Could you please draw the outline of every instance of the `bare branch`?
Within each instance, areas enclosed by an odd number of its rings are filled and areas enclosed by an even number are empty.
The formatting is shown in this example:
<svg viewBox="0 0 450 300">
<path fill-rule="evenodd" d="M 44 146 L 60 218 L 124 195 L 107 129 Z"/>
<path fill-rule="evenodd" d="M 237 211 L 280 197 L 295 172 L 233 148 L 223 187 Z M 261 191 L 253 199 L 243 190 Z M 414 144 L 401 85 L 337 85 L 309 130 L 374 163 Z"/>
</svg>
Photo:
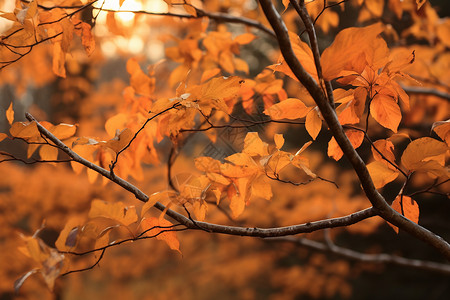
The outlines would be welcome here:
<svg viewBox="0 0 450 300">
<path fill-rule="evenodd" d="M 416 94 L 431 95 L 439 97 L 450 101 L 450 93 L 447 93 L 443 91 L 438 90 L 434 88 L 423 87 L 409 86 L 402 86 L 403 89 L 409 94 Z"/>
<path fill-rule="evenodd" d="M 450 275 L 450 265 L 427 261 L 403 258 L 395 255 L 383 254 L 367 254 L 330 244 L 330 245 L 304 238 L 288 237 L 277 237 L 275 238 L 267 238 L 268 241 L 290 242 L 318 251 L 330 253 L 349 259 L 366 263 L 383 264 L 395 265 L 414 269 L 423 270 L 441 273 L 446 275 Z"/>
</svg>

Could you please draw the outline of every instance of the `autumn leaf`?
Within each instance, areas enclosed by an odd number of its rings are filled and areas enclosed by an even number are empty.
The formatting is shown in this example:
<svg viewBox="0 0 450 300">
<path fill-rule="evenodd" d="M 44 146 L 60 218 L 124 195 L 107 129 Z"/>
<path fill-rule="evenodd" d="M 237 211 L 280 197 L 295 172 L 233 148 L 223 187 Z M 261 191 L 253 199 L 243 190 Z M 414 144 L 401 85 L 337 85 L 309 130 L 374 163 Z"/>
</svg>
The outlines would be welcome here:
<svg viewBox="0 0 450 300">
<path fill-rule="evenodd" d="M 71 137 L 76 133 L 77 127 L 76 125 L 61 123 L 60 124 L 53 126 L 49 128 L 49 131 L 58 138 L 58 139 L 63 140 L 67 139 Z"/>
<path fill-rule="evenodd" d="M 285 140 L 282 134 L 275 134 L 274 137 L 274 141 L 277 149 L 280 150 L 284 144 Z"/>
<path fill-rule="evenodd" d="M 132 139 L 134 135 L 130 129 L 126 128 L 121 131 L 116 133 L 116 135 L 113 139 L 109 140 L 105 143 L 105 146 L 113 150 L 114 152 L 119 153 L 123 148 L 129 144 Z"/>
<path fill-rule="evenodd" d="M 343 70 L 354 70 L 354 63 L 358 63 L 362 60 L 363 65 L 367 55 L 368 55 L 375 49 L 373 44 L 377 37 L 383 30 L 383 26 L 380 22 L 366 27 L 358 28 L 353 27 L 345 29 L 338 33 L 332 45 L 326 49 L 324 51 L 321 58 L 324 80 L 331 80 L 337 78 Z"/>
<path fill-rule="evenodd" d="M 400 123 L 402 117 L 400 108 L 394 99 L 388 96 L 380 95 L 382 94 L 377 94 L 372 100 L 370 106 L 370 112 L 373 117 L 378 123 L 387 128 L 392 130 L 393 132 L 397 132 L 397 129 Z"/>
<path fill-rule="evenodd" d="M 89 218 L 96 218 L 101 217 L 111 219 L 118 222 L 123 225 L 127 226 L 133 223 L 137 222 L 138 218 L 135 206 L 127 206 L 123 203 L 119 201 L 113 203 L 100 200 L 94 200 L 91 205 L 91 208 L 89 212 Z"/>
<path fill-rule="evenodd" d="M 391 182 L 397 178 L 399 174 L 399 172 L 390 168 L 383 163 L 379 161 L 375 161 L 368 164 L 367 168 L 374 184 L 377 189 L 384 187 L 387 183 Z"/>
<path fill-rule="evenodd" d="M 393 168 L 391 164 L 390 163 L 386 161 L 386 159 L 390 161 L 391 163 L 395 163 L 395 156 L 393 152 L 394 148 L 392 141 L 384 139 L 380 139 L 380 140 L 375 141 L 372 146 L 372 153 L 375 160 L 380 162 L 384 164 L 389 168 Z"/>
<path fill-rule="evenodd" d="M 444 157 L 449 147 L 444 143 L 429 137 L 424 137 L 415 140 L 410 143 L 404 151 L 401 158 L 401 161 L 404 167 L 411 171 L 427 171 L 435 173 L 436 175 L 449 174 L 443 167 L 445 158 Z"/>
<path fill-rule="evenodd" d="M 419 207 L 416 201 L 411 198 L 407 196 L 401 195 L 400 195 L 396 197 L 391 206 L 394 210 L 401 214 L 413 222 L 417 224 L 418 224 L 419 216 Z M 397 233 L 399 233 L 399 229 L 395 226 L 389 223 L 388 223 L 394 230 Z"/>
<path fill-rule="evenodd" d="M 258 133 L 256 132 L 248 132 L 244 140 L 244 148 L 241 152 L 246 153 L 252 156 L 263 156 L 268 155 L 268 144 L 263 142 L 259 137 Z"/>
<path fill-rule="evenodd" d="M 8 122 L 11 126 L 14 120 L 14 114 L 13 105 L 11 101 L 10 105 L 6 111 L 6 117 L 8 121 Z"/>
<path fill-rule="evenodd" d="M 264 109 L 264 114 L 265 114 L 271 117 L 271 119 L 276 120 L 285 119 L 289 119 L 293 120 L 305 117 L 310 109 L 304 104 L 301 100 L 293 98 L 289 98 L 285 100 L 273 105 L 265 110 Z"/>
<path fill-rule="evenodd" d="M 57 42 L 53 44 L 53 70 L 54 74 L 60 77 L 65 78 L 66 76 L 65 62 L 66 58 L 66 54 L 62 49 L 61 42 Z"/>
<path fill-rule="evenodd" d="M 79 240 L 81 230 L 81 226 L 84 225 L 85 221 L 83 218 L 74 217 L 65 223 L 64 229 L 60 233 L 55 243 L 56 248 L 60 251 L 69 251 L 75 248 Z"/>
<path fill-rule="evenodd" d="M 65 256 L 57 251 L 57 250 L 48 246 L 39 238 L 34 236 L 28 237 L 23 236 L 26 246 L 20 249 L 24 254 L 28 256 L 36 262 L 40 266 L 37 270 L 43 277 L 49 289 L 53 290 L 54 285 L 56 278 L 58 278 L 63 267 L 64 266 Z M 17 281 L 15 283 L 15 289 L 18 290 L 26 279 L 35 272 L 31 271 L 22 277 Z"/>
<path fill-rule="evenodd" d="M 88 56 L 89 56 L 94 52 L 95 48 L 95 40 L 93 35 L 91 31 L 91 26 L 85 22 L 81 22 L 80 27 L 81 25 L 81 34 L 82 44 Z"/>
<path fill-rule="evenodd" d="M 446 142 L 449 147 L 450 145 L 450 120 L 445 120 L 447 121 L 440 121 L 433 123 L 432 128 L 432 130 L 436 132 L 436 133 L 442 140 Z"/>
<path fill-rule="evenodd" d="M 313 140 L 315 140 L 319 133 L 321 129 L 322 125 L 322 120 L 320 119 L 318 111 L 314 108 L 307 113 L 306 118 L 305 127 L 307 131 Z"/>
<path fill-rule="evenodd" d="M 350 130 L 346 130 L 345 132 L 352 145 L 355 149 L 359 147 L 362 143 L 364 138 L 364 133 L 358 130 L 354 130 L 352 129 Z M 333 136 L 328 145 L 328 156 L 331 157 L 337 161 L 343 156 L 343 153 L 341 149 L 337 143 L 334 137 Z"/>
<path fill-rule="evenodd" d="M 177 238 L 176 233 L 173 229 L 174 228 L 173 224 L 166 220 L 161 218 L 144 218 L 141 223 L 141 227 L 143 231 L 147 231 L 145 235 L 151 237 L 155 237 L 159 240 L 163 241 L 173 250 L 177 251 L 181 254 L 180 248 L 180 244 Z"/>
<path fill-rule="evenodd" d="M 298 35 L 292 32 L 289 32 L 289 36 L 291 43 L 292 48 L 297 58 L 305 70 L 318 82 L 317 71 L 311 49 L 305 42 L 301 41 Z M 275 71 L 281 72 L 295 80 L 298 81 L 298 78 L 294 74 L 284 59 L 282 54 L 279 59 L 277 64 L 267 67 Z"/>
<path fill-rule="evenodd" d="M 26 123 L 24 122 L 17 122 L 13 123 L 10 129 L 10 132 L 11 136 L 19 138 L 27 139 L 33 137 L 35 137 L 39 135 L 39 131 L 35 122 Z"/>
</svg>

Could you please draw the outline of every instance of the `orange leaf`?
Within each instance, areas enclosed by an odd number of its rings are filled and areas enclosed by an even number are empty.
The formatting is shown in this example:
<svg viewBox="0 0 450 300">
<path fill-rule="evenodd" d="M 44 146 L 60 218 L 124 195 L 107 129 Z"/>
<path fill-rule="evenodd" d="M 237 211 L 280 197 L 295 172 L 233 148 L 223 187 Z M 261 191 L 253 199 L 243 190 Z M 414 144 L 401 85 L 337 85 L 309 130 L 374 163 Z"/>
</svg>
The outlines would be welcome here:
<svg viewBox="0 0 450 300">
<path fill-rule="evenodd" d="M 249 43 L 255 39 L 256 39 L 256 36 L 250 33 L 245 33 L 238 36 L 234 39 L 234 41 L 241 45 L 244 45 Z"/>
<path fill-rule="evenodd" d="M 359 147 L 362 143 L 364 138 L 364 133 L 360 131 L 350 129 L 352 130 L 346 130 L 345 132 L 352 145 L 355 149 Z M 337 143 L 334 137 L 333 136 L 328 145 L 328 156 L 334 158 L 337 162 L 343 155 L 343 153 L 341 149 Z"/>
<path fill-rule="evenodd" d="M 88 56 L 92 54 L 95 49 L 95 41 L 91 31 L 91 26 L 88 24 L 82 21 L 81 26 L 81 33 L 82 45 L 83 45 Z"/>
<path fill-rule="evenodd" d="M 366 27 L 360 28 L 353 27 L 345 29 L 339 32 L 331 46 L 324 50 L 321 60 L 324 78 L 327 80 L 331 80 L 337 78 L 342 70 L 354 70 L 353 65 L 361 62 L 359 61 L 365 57 L 360 55 L 372 51 L 373 42 L 383 30 L 383 26 L 380 22 Z"/>
<path fill-rule="evenodd" d="M 116 133 L 116 136 L 112 139 L 107 141 L 105 145 L 107 147 L 111 149 L 115 152 L 117 153 L 125 147 L 130 142 L 133 137 L 134 136 L 132 132 L 129 128 L 125 128 L 125 129 L 121 131 Z"/>
<path fill-rule="evenodd" d="M 419 207 L 416 201 L 415 201 L 411 198 L 407 196 L 400 196 L 399 194 L 393 202 L 391 206 L 394 210 L 401 214 L 413 222 L 417 224 L 418 224 L 419 216 L 420 210 L 419 212 Z M 395 226 L 389 223 L 388 223 L 396 232 L 397 233 L 399 232 L 398 227 Z"/>
<path fill-rule="evenodd" d="M 126 226 L 131 224 L 137 222 L 138 218 L 135 206 L 127 206 L 121 202 L 116 202 L 112 203 L 99 200 L 94 200 L 91 205 L 91 208 L 89 212 L 89 217 L 92 218 L 102 217 L 114 220 Z"/>
<path fill-rule="evenodd" d="M 62 140 L 72 137 L 75 133 L 77 128 L 76 127 L 75 125 L 61 123 L 55 126 L 51 127 L 49 131 L 59 139 Z"/>
<path fill-rule="evenodd" d="M 273 195 L 271 186 L 268 178 L 264 175 L 259 175 L 253 182 L 252 180 L 251 188 L 251 192 L 252 196 L 258 197 L 267 200 L 271 200 L 271 199 Z"/>
<path fill-rule="evenodd" d="M 273 105 L 270 107 L 264 110 L 264 114 L 270 116 L 273 120 L 288 119 L 292 120 L 302 118 L 306 116 L 309 110 L 309 109 L 301 100 L 294 98 L 289 98 L 285 100 Z"/>
<path fill-rule="evenodd" d="M 39 132 L 37 126 L 35 122 L 28 123 L 22 122 L 15 122 L 17 123 L 13 123 L 10 129 L 10 134 L 14 137 L 27 139 L 28 138 L 34 137 L 39 135 Z"/>
<path fill-rule="evenodd" d="M 395 170 L 393 170 L 389 168 L 383 163 L 379 161 L 375 161 L 369 164 L 368 163 L 367 168 L 372 178 L 372 180 L 374 184 L 377 189 L 381 188 L 387 184 L 388 183 L 396 179 L 399 173 Z"/>
<path fill-rule="evenodd" d="M 313 140 L 315 140 L 321 129 L 322 125 L 322 120 L 321 120 L 317 111 L 316 108 L 308 112 L 306 116 L 306 121 L 305 126 L 307 131 Z"/>
<path fill-rule="evenodd" d="M 436 157 L 444 156 L 449 148 L 446 144 L 435 139 L 427 137 L 423 137 L 415 140 L 410 143 L 404 151 L 401 158 L 401 161 L 405 168 L 412 171 L 419 170 L 437 171 L 441 170 L 445 172 L 442 165 Z"/>
<path fill-rule="evenodd" d="M 283 135 L 281 134 L 275 134 L 274 137 L 274 141 L 277 149 L 281 149 L 284 144 L 285 141 Z"/>
<path fill-rule="evenodd" d="M 14 114 L 13 105 L 11 101 L 10 105 L 6 111 L 6 117 L 10 125 L 12 125 L 12 124 L 14 120 Z"/>
<path fill-rule="evenodd" d="M 164 191 L 162 192 L 157 192 L 150 195 L 148 200 L 143 206 L 141 210 L 141 217 L 143 217 L 147 211 L 149 211 L 156 203 L 157 202 L 161 202 L 163 203 L 168 201 L 170 196 L 174 196 L 177 194 L 173 191 Z"/>
<path fill-rule="evenodd" d="M 381 140 L 378 140 L 373 143 L 372 152 L 374 159 L 383 163 L 390 166 L 390 165 L 377 151 L 381 152 L 386 159 L 393 163 L 395 162 L 395 156 L 393 152 L 394 147 L 393 143 L 389 140 L 383 139 L 379 139 Z M 374 149 L 375 147 L 378 151 Z"/>
<path fill-rule="evenodd" d="M 143 219 L 141 223 L 141 227 L 143 231 L 147 231 L 145 235 L 151 237 L 155 236 L 158 240 L 162 240 L 173 250 L 177 251 L 181 254 L 179 247 L 180 245 L 176 235 L 176 232 L 172 230 L 173 224 L 166 220 L 161 218 L 155 218 L 147 218 Z"/>
<path fill-rule="evenodd" d="M 50 161 L 57 160 L 58 154 L 58 148 L 48 145 L 42 145 L 39 150 L 39 154 L 42 160 Z"/>
<path fill-rule="evenodd" d="M 268 150 L 267 152 L 268 144 L 263 142 L 259 137 L 258 133 L 256 132 L 248 132 L 245 138 L 244 143 L 244 148 L 242 152 L 245 153 L 249 154 L 251 156 L 263 156 L 268 155 Z"/>
<path fill-rule="evenodd" d="M 387 128 L 392 130 L 393 132 L 397 132 L 397 129 L 400 123 L 402 117 L 400 108 L 394 99 L 388 96 L 381 94 L 377 94 L 371 102 L 370 107 L 370 112 L 373 118 L 381 125 Z"/>
<path fill-rule="evenodd" d="M 249 185 L 249 178 L 245 177 L 236 179 L 235 185 L 230 185 L 228 192 L 228 197 L 230 200 L 230 207 L 232 214 L 232 218 L 236 218 L 242 214 L 245 208 L 246 202 L 250 196 L 250 191 L 251 185 Z"/>
<path fill-rule="evenodd" d="M 8 135 L 4 133 L 0 133 L 0 142 L 6 138 L 8 137 Z"/>
<path fill-rule="evenodd" d="M 55 243 L 56 248 L 61 251 L 70 251 L 76 247 L 79 236 L 80 228 L 86 222 L 81 218 L 71 218 L 65 225 L 64 229 L 61 231 L 57 240 Z"/>
<path fill-rule="evenodd" d="M 62 50 L 61 43 L 57 42 L 53 44 L 53 70 L 54 74 L 60 77 L 65 78 L 66 76 L 65 61 L 65 57 L 66 53 Z"/>
<path fill-rule="evenodd" d="M 434 130 L 438 136 L 450 146 L 450 120 L 445 120 L 447 121 L 441 121 L 433 123 L 432 128 L 433 132 Z"/>
<path fill-rule="evenodd" d="M 309 46 L 305 42 L 301 41 L 298 35 L 292 32 L 289 32 L 289 36 L 291 41 L 292 48 L 296 56 L 305 70 L 317 81 L 317 72 L 312 52 Z M 282 56 L 280 56 L 277 64 L 267 67 L 275 71 L 281 72 L 295 80 L 298 81 L 297 77 L 294 74 Z"/>
<path fill-rule="evenodd" d="M 184 4 L 183 6 L 186 12 L 191 15 L 195 17 L 197 17 L 197 12 L 196 10 L 192 5 L 188 4 Z"/>
</svg>

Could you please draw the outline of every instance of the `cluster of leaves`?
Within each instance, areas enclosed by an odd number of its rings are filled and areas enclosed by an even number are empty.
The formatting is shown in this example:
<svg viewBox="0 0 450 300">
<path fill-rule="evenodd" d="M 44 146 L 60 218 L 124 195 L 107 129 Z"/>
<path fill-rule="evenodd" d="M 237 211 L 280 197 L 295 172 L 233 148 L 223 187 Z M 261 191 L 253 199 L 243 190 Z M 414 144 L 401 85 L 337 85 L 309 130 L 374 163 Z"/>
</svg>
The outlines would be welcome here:
<svg viewBox="0 0 450 300">
<path fill-rule="evenodd" d="M 450 180 L 447 165 L 450 142 L 450 122 L 445 112 L 434 112 L 426 126 L 430 137 L 407 128 L 418 121 L 416 107 L 441 106 L 442 99 L 410 97 L 405 86 L 425 84 L 436 91 L 448 92 L 449 75 L 438 65 L 449 62 L 447 34 L 450 30 L 450 22 L 440 22 L 431 5 L 422 1 L 388 1 L 387 5 L 398 19 L 407 12 L 415 20 L 414 25 L 399 34 L 391 27 L 375 21 L 383 15 L 385 0 L 350 1 L 352 6 L 359 8 L 358 21 L 374 24 L 341 30 L 318 58 L 317 37 L 308 30 L 307 21 L 301 16 L 309 35 L 309 44 L 303 41 L 302 34 L 292 17 L 299 18 L 303 6 L 314 25 L 326 33 L 339 24 L 339 15 L 335 6 L 345 10 L 344 1 L 283 1 L 283 17 L 289 30 L 283 47 L 292 47 L 293 54 L 312 81 L 308 83 L 300 78 L 283 50 L 269 54 L 270 65 L 260 67 L 251 77 L 249 65 L 240 48 L 265 44 L 249 28 L 237 34 L 223 22 L 240 23 L 258 28 L 281 39 L 280 32 L 272 33 L 258 8 L 248 9 L 241 1 L 219 4 L 217 0 L 202 5 L 194 1 L 165 1 L 170 12 L 161 14 L 168 18 L 181 18 L 178 34 L 164 35 L 166 61 L 157 62 L 144 71 L 136 58 L 128 59 L 126 65 L 130 84 L 123 88 L 123 103 L 114 108 L 103 123 L 102 137 L 94 136 L 94 130 L 77 135 L 77 125 L 61 123 L 57 125 L 44 121 L 15 122 L 12 102 L 4 115 L 9 125 L 9 133 L 0 133 L 0 142 L 22 140 L 27 148 L 26 159 L 5 151 L 0 152 L 0 162 L 10 161 L 55 163 L 68 161 L 78 176 L 86 167 L 89 183 L 96 184 L 103 175 L 103 185 L 113 180 L 146 203 L 139 207 L 119 201 L 105 202 L 94 197 L 87 218 L 78 216 L 67 221 L 53 247 L 43 242 L 39 230 L 30 236 L 23 236 L 22 252 L 34 261 L 35 267 L 15 282 L 18 290 L 31 274 L 41 273 L 48 287 L 53 290 L 56 278 L 66 274 L 91 269 L 99 263 L 107 248 L 145 238 L 163 239 L 173 250 L 181 251 L 174 231 L 192 229 L 224 233 L 224 229 L 214 231 L 216 207 L 230 218 L 226 222 L 239 222 L 250 203 L 262 206 L 260 199 L 283 203 L 284 185 L 301 186 L 313 182 L 323 189 L 325 185 L 336 186 L 339 176 L 321 168 L 309 146 L 325 148 L 324 141 L 328 143 L 327 155 L 334 163 L 349 155 L 335 131 L 341 126 L 353 149 L 372 149 L 361 160 L 371 178 L 359 181 L 367 187 L 366 180 L 382 193 L 395 182 L 402 187 L 382 200 L 403 217 L 418 225 L 420 213 L 416 195 L 444 187 Z M 81 21 L 81 13 L 97 3 L 76 0 L 47 6 L 38 1 L 18 1 L 14 11 L 0 15 L 13 23 L 3 34 L 0 50 L 1 68 L 23 62 L 47 41 L 54 75 L 66 78 L 70 53 L 75 51 L 74 34 L 80 36 L 81 48 L 88 56 L 95 55 L 95 32 L 88 21 Z M 180 155 L 193 135 L 203 131 L 211 144 L 217 143 L 220 129 L 245 129 L 269 123 L 263 134 L 249 130 L 242 138 L 242 151 L 221 157 L 198 155 L 187 168 L 196 168 L 198 172 L 173 174 L 175 161 L 182 164 Z M 157 166 L 167 159 L 168 189 L 151 190 L 151 196 L 141 196 L 140 191 L 127 180 L 145 181 L 147 165 Z M 321 197 L 312 199 L 324 208 L 319 217 L 323 219 L 338 212 L 352 213 L 366 206 L 351 203 L 353 190 L 345 181 L 339 205 L 348 207 L 330 209 Z M 435 50 L 397 46 L 390 50 L 386 41 L 401 44 L 406 38 L 429 39 L 430 32 L 435 36 L 430 43 Z M 310 91 L 315 84 L 327 98 L 339 124 L 334 126 L 316 98 Z M 304 127 L 311 140 L 300 144 L 297 140 L 285 141 L 289 124 Z M 89 267 L 74 268 L 74 257 L 90 253 L 100 254 Z M 299 269 L 294 267 L 272 284 L 288 289 L 285 282 L 299 275 Z M 107 26 L 111 33 L 120 32 L 114 11 L 108 11 Z M 433 183 L 423 191 L 410 192 L 415 178 Z M 398 233 L 402 225 L 381 212 L 375 211 Z M 348 287 L 330 289 L 328 296 L 349 294 Z M 261 120 L 250 118 L 261 103 L 263 107 Z M 347 267 L 336 262 L 338 273 L 348 274 Z M 303 218 L 279 215 L 281 219 L 297 222 Z M 365 233 L 374 231 L 380 221 L 368 225 Z M 243 12 L 241 17 L 232 16 L 232 10 Z M 212 13 L 207 10 L 225 11 L 231 14 Z M 170 151 L 158 151 L 170 143 Z M 154 207 L 163 212 L 155 217 Z M 173 218 L 177 223 L 166 221 L 165 216 Z M 271 223 L 261 222 L 263 226 L 272 227 Z M 273 145 L 262 141 L 273 140 Z"/>
</svg>

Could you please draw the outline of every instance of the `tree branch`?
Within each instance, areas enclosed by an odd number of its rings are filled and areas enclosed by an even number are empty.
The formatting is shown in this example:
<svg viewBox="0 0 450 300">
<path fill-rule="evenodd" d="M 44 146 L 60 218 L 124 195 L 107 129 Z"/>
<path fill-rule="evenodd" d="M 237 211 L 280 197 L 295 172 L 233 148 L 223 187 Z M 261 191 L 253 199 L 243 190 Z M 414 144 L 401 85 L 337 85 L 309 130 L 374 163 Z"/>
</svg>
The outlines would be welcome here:
<svg viewBox="0 0 450 300">
<path fill-rule="evenodd" d="M 313 232 L 322 229 L 329 228 L 342 227 L 357 223 L 365 219 L 372 217 L 376 215 L 376 210 L 371 207 L 346 216 L 322 220 L 284 227 L 268 228 L 255 228 L 228 226 L 204 222 L 194 222 L 185 216 L 170 209 L 165 213 L 170 217 L 188 228 L 197 230 L 201 229 L 212 233 L 218 233 L 231 235 L 261 237 L 261 238 L 282 236 Z M 95 171 L 135 195 L 137 199 L 143 202 L 147 202 L 149 197 L 137 187 L 125 180 L 117 176 L 80 156 L 72 150 L 44 127 L 30 114 L 26 112 L 26 117 L 29 121 L 36 122 L 39 131 L 51 141 L 60 149 L 70 156 L 73 160 Z M 166 208 L 162 203 L 158 202 L 153 206 L 163 212 Z"/>
<path fill-rule="evenodd" d="M 402 86 L 406 93 L 411 94 L 418 94 L 431 95 L 439 97 L 450 101 L 450 94 L 436 89 L 434 88 L 423 87 L 409 86 Z"/>
<path fill-rule="evenodd" d="M 333 244 L 329 245 L 308 239 L 304 238 L 288 237 L 267 238 L 268 241 L 290 242 L 318 251 L 330 253 L 349 259 L 366 263 L 383 264 L 395 265 L 414 269 L 423 270 L 441 273 L 446 275 L 450 275 L 450 265 L 446 264 L 442 264 L 434 262 L 403 258 L 395 255 L 383 254 L 367 254 L 340 247 Z"/>
<path fill-rule="evenodd" d="M 280 49 L 285 60 L 294 74 L 300 82 L 308 91 L 318 106 L 331 132 L 345 155 L 352 165 L 359 179 L 363 189 L 367 197 L 377 212 L 382 218 L 434 247 L 440 252 L 450 261 L 450 246 L 447 242 L 437 235 L 406 218 L 391 208 L 383 197 L 376 189 L 366 166 L 364 162 L 353 147 L 346 135 L 340 123 L 334 110 L 328 101 L 322 90 L 310 75 L 305 70 L 295 55 L 290 42 L 287 28 L 282 19 L 270 0 L 259 0 L 261 6 L 268 20 L 276 34 Z"/>
</svg>

